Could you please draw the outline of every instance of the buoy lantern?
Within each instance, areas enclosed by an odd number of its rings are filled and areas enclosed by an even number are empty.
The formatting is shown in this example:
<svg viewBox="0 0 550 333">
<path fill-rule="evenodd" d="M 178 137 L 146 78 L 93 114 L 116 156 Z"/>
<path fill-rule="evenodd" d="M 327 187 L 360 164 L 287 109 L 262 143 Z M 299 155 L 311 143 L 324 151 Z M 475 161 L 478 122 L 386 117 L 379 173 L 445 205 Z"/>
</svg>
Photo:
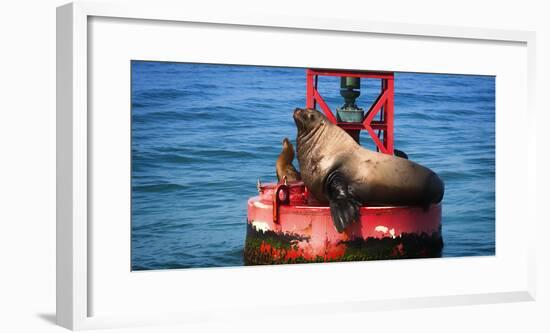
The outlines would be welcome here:
<svg viewBox="0 0 550 333">
<path fill-rule="evenodd" d="M 247 231 L 244 253 L 244 261 L 246 265 L 371 260 L 387 259 L 440 257 L 443 246 L 441 230 L 442 203 L 425 207 L 407 206 L 375 207 L 361 207 L 359 220 L 349 226 L 340 234 L 334 226 L 329 207 L 321 205 L 308 191 L 302 181 L 261 184 L 258 180 L 258 195 L 248 200 L 247 215 Z M 358 141 L 360 130 L 367 130 L 380 152 L 394 155 L 393 140 L 393 73 L 367 72 L 347 72 L 307 69 L 306 74 L 306 107 L 315 109 L 318 104 L 329 120 L 343 128 Z M 345 105 L 338 109 L 336 118 L 317 90 L 318 76 L 339 76 L 341 80 L 341 94 L 345 99 Z M 366 113 L 355 104 L 355 99 L 359 96 L 360 78 L 378 79 L 382 81 L 380 94 Z M 378 114 L 380 119 L 373 119 Z"/>
</svg>

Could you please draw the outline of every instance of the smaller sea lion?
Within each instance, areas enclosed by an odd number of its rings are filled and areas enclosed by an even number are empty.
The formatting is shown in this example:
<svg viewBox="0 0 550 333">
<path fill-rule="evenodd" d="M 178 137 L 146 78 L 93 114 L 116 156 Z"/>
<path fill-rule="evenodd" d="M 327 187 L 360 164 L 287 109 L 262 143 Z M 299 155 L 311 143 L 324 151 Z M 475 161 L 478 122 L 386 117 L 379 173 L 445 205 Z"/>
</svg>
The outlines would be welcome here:
<svg viewBox="0 0 550 333">
<path fill-rule="evenodd" d="M 301 180 L 301 176 L 299 172 L 295 168 L 292 163 L 294 159 L 294 148 L 292 144 L 287 137 L 282 142 L 282 149 L 277 160 L 276 165 L 276 172 L 279 183 L 283 180 L 286 175 L 286 180 L 289 182 Z"/>
</svg>

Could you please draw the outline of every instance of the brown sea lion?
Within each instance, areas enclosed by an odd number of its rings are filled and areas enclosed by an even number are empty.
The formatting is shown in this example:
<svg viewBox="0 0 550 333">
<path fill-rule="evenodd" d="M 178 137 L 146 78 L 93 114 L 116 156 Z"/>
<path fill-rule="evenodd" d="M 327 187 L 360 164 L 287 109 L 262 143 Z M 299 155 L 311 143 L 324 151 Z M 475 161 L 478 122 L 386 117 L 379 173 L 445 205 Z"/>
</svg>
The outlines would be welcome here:
<svg viewBox="0 0 550 333">
<path fill-rule="evenodd" d="M 294 148 L 292 144 L 287 137 L 283 139 L 282 145 L 282 149 L 276 163 L 276 173 L 279 182 L 283 181 L 285 175 L 288 182 L 301 180 L 300 174 L 295 168 L 292 163 L 294 159 Z"/>
<path fill-rule="evenodd" d="M 429 205 L 441 201 L 444 193 L 444 185 L 441 179 L 431 170 L 407 159 L 379 153 L 365 149 L 358 144 L 343 130 L 329 121 L 323 114 L 316 110 L 296 108 L 293 115 L 297 128 L 297 153 L 302 179 L 310 192 L 317 200 L 329 204 L 334 224 L 338 232 L 342 232 L 347 226 L 359 218 L 359 209 L 361 205 L 377 206 L 390 205 L 394 206 L 407 205 L 417 205 L 428 209 Z"/>
</svg>

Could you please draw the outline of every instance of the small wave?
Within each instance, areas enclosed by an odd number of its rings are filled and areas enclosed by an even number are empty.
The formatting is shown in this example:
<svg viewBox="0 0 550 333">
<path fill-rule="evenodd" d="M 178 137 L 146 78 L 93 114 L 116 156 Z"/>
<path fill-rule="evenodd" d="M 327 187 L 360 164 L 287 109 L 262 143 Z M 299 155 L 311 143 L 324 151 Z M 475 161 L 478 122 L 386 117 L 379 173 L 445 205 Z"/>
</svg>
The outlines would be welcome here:
<svg viewBox="0 0 550 333">
<path fill-rule="evenodd" d="M 185 156 L 174 154 L 162 154 L 164 155 L 159 155 L 151 157 L 151 158 L 160 160 L 160 161 L 168 163 L 172 163 L 179 164 L 183 163 L 188 164 L 201 163 L 205 160 L 201 158 L 193 156 Z"/>
<path fill-rule="evenodd" d="M 163 104 L 161 103 L 155 102 L 143 100 L 144 101 L 139 101 L 133 100 L 132 103 L 132 109 L 137 109 L 155 107 L 160 106 Z"/>
<path fill-rule="evenodd" d="M 189 90 L 169 88 L 158 89 L 148 89 L 146 90 L 133 92 L 134 95 L 133 98 L 142 99 L 146 99 L 161 100 L 163 101 L 167 99 L 176 99 L 182 97 L 189 96 L 195 93 Z"/>
<path fill-rule="evenodd" d="M 142 114 L 132 114 L 132 120 L 141 123 L 151 123 L 156 122 L 170 124 L 176 122 L 194 122 L 195 126 L 208 125 L 215 122 L 220 122 L 220 124 L 226 126 L 225 124 L 230 121 L 242 121 L 242 119 L 234 114 L 236 112 L 226 112 L 226 110 L 211 107 L 205 110 L 196 109 L 192 110 L 182 108 L 178 108 L 170 110 L 152 111 Z"/>
<path fill-rule="evenodd" d="M 495 162 L 494 150 L 494 146 L 493 145 L 492 149 L 481 150 L 477 151 L 473 151 L 468 154 L 463 154 L 463 158 L 465 162 L 476 164 L 483 165 L 487 163 L 494 164 Z M 490 152 L 491 150 L 494 154 L 489 154 L 486 152 Z M 477 145 L 476 148 L 478 148 Z"/>
<path fill-rule="evenodd" d="M 161 152 L 134 152 L 132 156 L 132 167 L 134 171 L 144 171 L 143 168 L 154 168 L 170 165 L 201 165 L 203 169 L 214 167 L 218 170 L 222 170 L 227 163 L 240 164 L 248 160 L 252 161 L 265 156 L 264 152 L 253 152 L 242 150 L 216 149 L 207 148 L 197 148 L 189 149 L 174 149 L 174 153 L 164 153 L 170 149 L 157 150 Z M 220 164 L 221 160 L 226 162 Z"/>
<path fill-rule="evenodd" d="M 455 180 L 465 180 L 472 179 L 477 177 L 478 176 L 470 172 L 460 171 L 456 171 L 444 170 L 446 171 L 442 171 L 438 172 L 438 174 L 444 181 Z"/>
<path fill-rule="evenodd" d="M 189 187 L 188 185 L 184 185 L 171 183 L 165 183 L 163 184 L 158 184 L 140 185 L 136 185 L 132 186 L 132 191 L 145 192 L 168 192 L 181 190 L 186 189 L 190 188 Z"/>
<path fill-rule="evenodd" d="M 216 89 L 220 88 L 219 86 L 214 84 L 200 83 L 196 83 L 192 86 L 196 89 Z"/>
<path fill-rule="evenodd" d="M 192 163 L 196 161 L 190 156 L 186 156 L 177 154 L 156 153 L 156 152 L 145 151 L 147 152 L 134 152 L 132 156 L 132 165 L 139 167 L 153 168 L 161 166 L 165 164 L 184 163 Z"/>
<path fill-rule="evenodd" d="M 134 262 L 142 262 L 144 261 L 140 260 L 133 259 L 132 262 L 132 266 L 131 270 L 134 271 L 150 270 L 156 268 L 153 266 L 148 266 L 141 264 L 134 264 Z"/>
<path fill-rule="evenodd" d="M 397 101 L 396 106 L 406 106 L 407 104 L 422 105 L 429 105 L 435 103 L 441 103 L 450 104 L 454 103 L 469 104 L 474 97 L 477 103 L 488 102 L 494 102 L 495 99 L 493 95 L 486 95 L 448 94 L 444 93 L 440 94 L 432 93 L 423 93 L 403 92 L 395 94 L 395 100 Z"/>
<path fill-rule="evenodd" d="M 217 159 L 226 158 L 253 158 L 257 156 L 256 154 L 248 151 L 239 150 L 219 149 L 206 149 L 201 152 L 202 156 L 209 157 L 216 157 Z"/>
</svg>

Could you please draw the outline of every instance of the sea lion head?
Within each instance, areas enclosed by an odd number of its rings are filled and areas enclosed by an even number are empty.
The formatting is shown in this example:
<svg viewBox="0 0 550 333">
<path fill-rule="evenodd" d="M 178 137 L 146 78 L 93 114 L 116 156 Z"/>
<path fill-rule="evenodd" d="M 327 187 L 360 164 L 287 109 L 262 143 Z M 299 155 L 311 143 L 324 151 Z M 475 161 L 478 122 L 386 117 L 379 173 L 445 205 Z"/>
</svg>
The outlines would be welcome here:
<svg viewBox="0 0 550 333">
<path fill-rule="evenodd" d="M 289 139 L 286 137 L 285 137 L 282 142 L 283 149 L 286 149 L 284 150 L 291 148 L 293 148 L 293 146 Z"/>
<path fill-rule="evenodd" d="M 325 126 L 327 122 L 327 118 L 320 112 L 314 109 L 306 109 L 296 108 L 293 114 L 293 117 L 298 130 L 298 137 L 304 136 Z"/>
<path fill-rule="evenodd" d="M 288 160 L 292 161 L 294 158 L 294 148 L 292 144 L 289 139 L 285 137 L 282 142 L 282 150 L 281 154 L 285 154 L 288 156 Z"/>
</svg>

